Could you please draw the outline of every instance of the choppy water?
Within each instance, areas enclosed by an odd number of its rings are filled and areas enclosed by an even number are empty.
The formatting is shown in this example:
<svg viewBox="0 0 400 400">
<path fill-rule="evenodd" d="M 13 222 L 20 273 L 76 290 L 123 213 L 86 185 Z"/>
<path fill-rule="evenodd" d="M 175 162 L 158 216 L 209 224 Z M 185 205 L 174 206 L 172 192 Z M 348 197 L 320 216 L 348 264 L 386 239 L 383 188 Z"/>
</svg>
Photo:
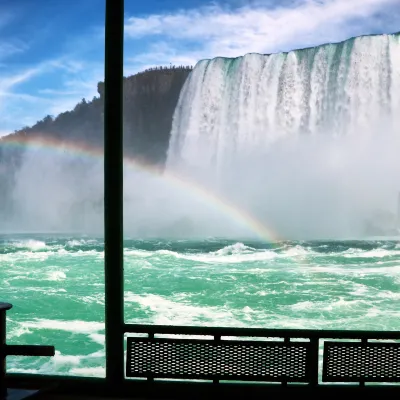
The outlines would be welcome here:
<svg viewBox="0 0 400 400">
<path fill-rule="evenodd" d="M 400 311 L 398 305 L 400 297 L 400 241 L 284 242 L 274 245 L 248 241 L 239 242 L 216 239 L 208 239 L 203 241 L 125 240 L 125 321 L 134 323 L 293 328 L 400 330 Z M 104 376 L 104 264 L 103 241 L 97 238 L 26 236 L 0 236 L 0 300 L 12 302 L 15 306 L 8 314 L 8 343 L 23 344 L 53 344 L 56 348 L 56 356 L 52 359 L 8 357 L 8 371 L 93 376 Z"/>
</svg>

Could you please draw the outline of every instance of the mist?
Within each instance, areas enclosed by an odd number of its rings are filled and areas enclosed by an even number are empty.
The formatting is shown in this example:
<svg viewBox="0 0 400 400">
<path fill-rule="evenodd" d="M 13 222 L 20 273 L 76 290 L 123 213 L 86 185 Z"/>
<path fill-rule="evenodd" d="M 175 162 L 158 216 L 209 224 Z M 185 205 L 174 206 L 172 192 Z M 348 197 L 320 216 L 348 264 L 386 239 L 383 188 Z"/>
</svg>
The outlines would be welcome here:
<svg viewBox="0 0 400 400">
<path fill-rule="evenodd" d="M 191 175 L 204 186 L 211 186 L 213 190 L 237 205 L 239 209 L 247 210 L 258 220 L 280 237 L 290 239 L 363 238 L 367 237 L 366 226 L 369 220 L 385 216 L 389 221 L 374 221 L 379 227 L 382 222 L 382 229 L 391 230 L 396 228 L 397 195 L 400 190 L 400 138 L 396 131 L 390 131 L 383 122 L 380 130 L 371 129 L 344 136 L 334 136 L 326 134 L 308 135 L 302 134 L 278 139 L 276 142 L 264 147 L 247 148 L 243 157 L 239 156 L 234 160 L 230 157 L 223 161 L 219 160 L 219 172 L 214 168 L 201 168 L 195 165 L 181 169 L 181 174 Z"/>
<path fill-rule="evenodd" d="M 323 134 L 311 135 L 301 134 L 283 137 L 263 147 L 249 145 L 233 158 L 231 153 L 218 162 L 204 165 L 201 150 L 198 158 L 189 163 L 173 166 L 171 161 L 159 175 L 126 162 L 124 170 L 124 233 L 130 237 L 174 237 L 195 238 L 208 236 L 229 237 L 258 237 L 245 223 L 202 195 L 194 187 L 199 188 L 235 205 L 239 213 L 245 211 L 282 239 L 364 238 L 366 221 L 379 211 L 395 216 L 397 197 L 400 186 L 399 134 L 382 121 L 380 129 L 375 128 L 342 136 Z M 103 160 L 33 148 L 26 150 L 20 167 L 15 175 L 15 183 L 12 193 L 13 211 L 4 222 L 3 229 L 15 232 L 67 232 L 103 235 Z M 186 183 L 172 177 L 182 177 Z"/>
<path fill-rule="evenodd" d="M 13 190 L 11 194 L 13 207 L 11 213 L 3 217 L 2 232 L 27 232 L 72 233 L 102 236 L 104 231 L 103 217 L 104 207 L 104 170 L 102 161 L 66 153 L 61 150 L 51 152 L 47 149 L 28 148 L 24 153 L 20 167 L 15 173 Z M 162 172 L 158 174 L 126 162 L 124 166 L 124 229 L 126 237 L 191 237 L 245 235 L 252 234 L 241 222 L 232 221 L 230 215 L 225 215 L 213 204 L 203 198 L 199 198 L 198 193 L 192 193 L 187 184 Z"/>
<path fill-rule="evenodd" d="M 235 59 L 218 58 L 199 62 L 186 80 L 174 112 L 165 168 L 158 174 L 129 162 L 124 167 L 124 228 L 126 237 L 193 238 L 212 236 L 236 238 L 257 237 L 261 232 L 254 232 L 249 217 L 262 224 L 272 237 L 286 239 L 343 239 L 398 235 L 396 218 L 397 196 L 400 189 L 400 135 L 398 129 L 400 122 L 400 43 L 399 35 L 381 35 L 372 37 L 361 37 L 337 44 L 267 56 L 251 54 Z M 4 219 L 3 230 L 76 232 L 103 235 L 103 164 L 101 158 L 79 156 L 66 152 L 33 148 L 25 151 L 19 167 L 15 173 L 11 194 L 13 208 Z"/>
</svg>

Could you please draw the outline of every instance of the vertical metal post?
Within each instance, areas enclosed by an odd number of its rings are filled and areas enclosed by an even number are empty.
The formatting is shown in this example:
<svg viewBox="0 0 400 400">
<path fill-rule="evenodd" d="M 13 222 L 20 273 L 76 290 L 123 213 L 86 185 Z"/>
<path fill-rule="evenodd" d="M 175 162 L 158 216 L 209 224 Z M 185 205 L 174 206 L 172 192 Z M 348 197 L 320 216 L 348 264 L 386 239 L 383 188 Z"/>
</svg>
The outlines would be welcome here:
<svg viewBox="0 0 400 400">
<path fill-rule="evenodd" d="M 310 345 L 311 347 L 309 363 L 306 367 L 308 371 L 310 378 L 310 385 L 312 386 L 316 386 L 318 385 L 319 377 L 319 346 L 320 340 L 316 337 L 312 337 L 310 340 Z"/>
<path fill-rule="evenodd" d="M 0 310 L 0 400 L 4 399 L 7 394 L 7 389 L 5 380 L 6 374 L 6 364 L 5 355 L 6 333 L 6 314 L 5 310 Z"/>
<path fill-rule="evenodd" d="M 124 0 L 106 0 L 105 37 L 105 75 L 104 98 L 104 194 L 105 250 L 104 258 L 105 262 L 105 301 L 106 363 L 106 382 L 113 387 L 117 387 L 124 381 L 124 361 L 123 328 L 124 319 L 123 308 L 123 126 L 122 122 L 123 102 L 123 57 L 124 23 Z"/>
</svg>

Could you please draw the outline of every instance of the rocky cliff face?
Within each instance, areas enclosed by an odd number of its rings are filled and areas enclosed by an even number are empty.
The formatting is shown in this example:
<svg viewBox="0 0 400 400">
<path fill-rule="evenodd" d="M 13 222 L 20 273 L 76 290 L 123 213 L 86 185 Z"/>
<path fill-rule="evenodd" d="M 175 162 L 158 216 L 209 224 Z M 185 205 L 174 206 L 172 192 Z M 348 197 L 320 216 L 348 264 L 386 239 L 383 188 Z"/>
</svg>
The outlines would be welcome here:
<svg viewBox="0 0 400 400">
<path fill-rule="evenodd" d="M 187 78 L 190 71 L 189 69 L 167 70 L 151 71 L 147 73 L 134 76 L 125 80 L 124 113 L 124 124 L 125 146 L 126 151 L 129 155 L 142 158 L 143 160 L 152 164 L 163 165 L 166 159 L 169 141 L 169 137 L 172 125 L 172 118 L 184 83 Z"/>
<path fill-rule="evenodd" d="M 126 154 L 153 164 L 161 165 L 165 162 L 172 122 L 173 114 L 179 98 L 180 92 L 192 68 L 167 68 L 147 71 L 124 79 L 124 146 Z M 102 102 L 104 90 L 104 83 L 98 83 L 98 91 Z"/>
</svg>

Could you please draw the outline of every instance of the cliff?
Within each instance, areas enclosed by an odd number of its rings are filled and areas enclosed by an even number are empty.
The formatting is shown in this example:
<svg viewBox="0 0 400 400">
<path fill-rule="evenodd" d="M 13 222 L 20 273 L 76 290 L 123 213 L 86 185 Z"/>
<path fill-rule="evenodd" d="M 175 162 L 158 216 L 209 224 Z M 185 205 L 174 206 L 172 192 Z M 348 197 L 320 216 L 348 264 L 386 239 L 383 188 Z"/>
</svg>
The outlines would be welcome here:
<svg viewBox="0 0 400 400">
<path fill-rule="evenodd" d="M 170 133 L 172 126 L 172 119 L 179 97 L 182 88 L 191 70 L 182 68 L 173 70 L 169 69 L 151 71 L 125 79 L 124 85 L 125 89 L 124 104 L 124 145 L 126 153 L 132 156 L 141 158 L 148 163 L 162 165 L 165 161 L 167 153 Z"/>
<path fill-rule="evenodd" d="M 164 163 L 168 147 L 173 115 L 183 85 L 192 68 L 188 67 L 173 67 L 169 68 L 155 68 L 124 78 L 124 138 L 126 155 L 139 157 L 150 163 L 160 164 Z M 47 116 L 30 127 L 25 127 L 3 138 L 2 143 L 11 140 L 28 140 L 39 136 L 52 138 L 63 141 L 83 142 L 96 147 L 103 147 L 103 132 L 104 83 L 99 81 L 97 88 L 99 95 L 90 101 L 83 100 L 76 105 L 73 110 L 64 112 L 55 117 Z"/>
</svg>

